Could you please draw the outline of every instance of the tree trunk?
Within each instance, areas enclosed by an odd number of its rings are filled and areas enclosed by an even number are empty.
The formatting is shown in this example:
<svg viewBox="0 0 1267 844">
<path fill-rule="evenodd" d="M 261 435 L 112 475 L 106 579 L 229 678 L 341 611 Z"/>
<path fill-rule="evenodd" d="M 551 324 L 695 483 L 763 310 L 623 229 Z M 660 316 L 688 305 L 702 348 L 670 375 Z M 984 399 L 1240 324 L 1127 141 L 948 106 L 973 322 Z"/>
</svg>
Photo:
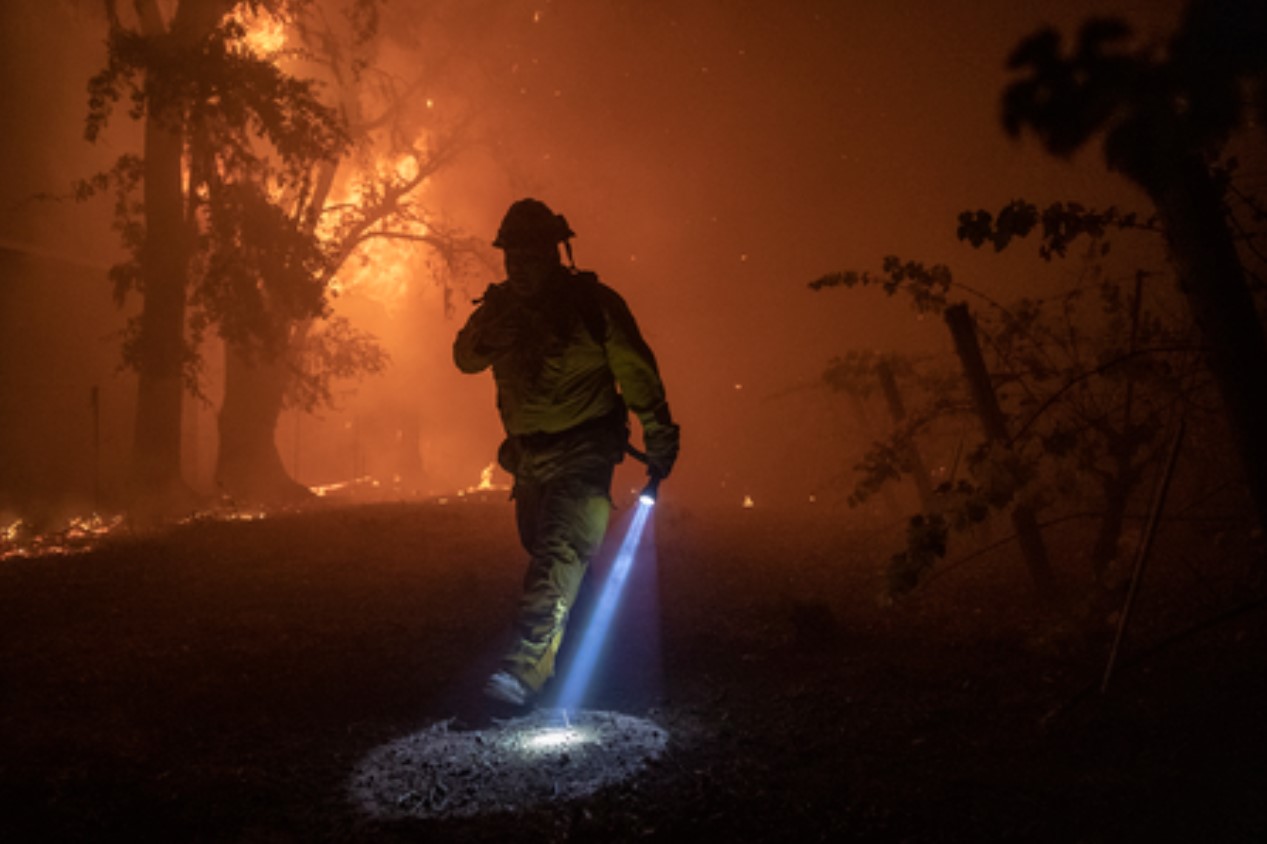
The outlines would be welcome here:
<svg viewBox="0 0 1267 844">
<path fill-rule="evenodd" d="M 1226 220 L 1222 197 L 1206 164 L 1193 155 L 1166 171 L 1167 178 L 1154 185 L 1145 185 L 1155 203 L 1168 238 L 1171 256 L 1178 273 L 1180 283 L 1207 350 L 1208 364 L 1218 386 L 1234 442 L 1242 463 L 1261 528 L 1267 528 L 1267 341 Z"/>
<path fill-rule="evenodd" d="M 399 486 L 413 494 L 418 494 L 426 476 L 420 447 L 422 426 L 420 413 L 417 408 L 411 406 L 399 409 L 396 414 L 399 423 L 394 460 L 394 474 L 399 477 Z"/>
<path fill-rule="evenodd" d="M 131 472 L 132 510 L 140 518 L 160 517 L 192 506 L 196 498 L 181 476 L 184 335 L 190 238 L 185 226 L 185 197 L 182 168 L 185 137 L 180 102 L 147 99 L 144 132 L 144 195 L 145 239 L 139 255 L 143 300 L 135 351 L 138 385 Z M 156 0 L 135 0 L 142 34 L 150 41 L 168 48 L 197 43 L 232 6 L 232 0 L 185 0 L 174 10 L 170 32 Z"/>
<path fill-rule="evenodd" d="M 850 399 L 850 404 L 859 427 L 868 441 L 873 442 L 878 439 L 874 434 L 862 396 L 853 390 L 847 390 L 846 392 Z M 893 491 L 892 486 L 886 483 L 880 488 L 880 494 L 890 515 L 895 518 L 901 518 L 907 515 L 899 503 Z"/>
<path fill-rule="evenodd" d="M 249 355 L 234 344 L 225 343 L 225 392 L 218 419 L 219 443 L 214 477 L 221 491 L 239 504 L 265 505 L 295 503 L 310 498 L 313 493 L 290 477 L 284 467 L 276 445 L 275 434 L 280 415 L 287 374 L 285 360 L 267 360 L 259 355 Z"/>
<path fill-rule="evenodd" d="M 287 474 L 277 449 L 275 436 L 289 377 L 284 356 L 270 361 L 259 355 L 245 355 L 231 343 L 225 343 L 225 393 L 219 416 L 219 438 L 216 471 L 217 486 L 236 501 L 266 504 L 296 503 L 312 496 L 311 491 Z M 323 207 L 331 188 L 336 167 L 327 163 L 319 170 L 317 187 L 310 201 L 313 210 Z M 282 355 L 293 354 L 311 328 L 311 320 L 292 323 L 289 330 L 290 342 Z M 307 224 L 315 225 L 315 210 Z"/>
<path fill-rule="evenodd" d="M 905 409 L 892 367 L 882 360 L 877 367 L 877 372 L 895 430 L 900 428 L 906 419 Z M 913 439 L 908 444 L 906 457 L 918 492 L 922 507 L 927 510 L 931 507 L 933 492 L 929 473 L 917 445 Z"/>
<path fill-rule="evenodd" d="M 1118 554 L 1118 546 L 1124 525 L 1126 512 L 1136 481 L 1132 468 L 1128 465 L 1118 467 L 1118 472 L 1112 477 L 1106 480 L 1103 486 L 1106 508 L 1098 529 L 1091 553 L 1091 569 L 1096 583 L 1103 585 L 1109 566 Z"/>
<path fill-rule="evenodd" d="M 172 492 L 179 491 L 181 500 L 190 496 L 181 479 L 181 418 L 183 391 L 184 323 L 186 302 L 187 240 L 183 226 L 182 131 L 160 112 L 147 117 L 145 128 L 144 197 L 146 236 L 140 257 L 144 294 L 136 348 L 138 379 L 132 470 L 134 494 L 146 502 L 172 501 Z"/>
</svg>

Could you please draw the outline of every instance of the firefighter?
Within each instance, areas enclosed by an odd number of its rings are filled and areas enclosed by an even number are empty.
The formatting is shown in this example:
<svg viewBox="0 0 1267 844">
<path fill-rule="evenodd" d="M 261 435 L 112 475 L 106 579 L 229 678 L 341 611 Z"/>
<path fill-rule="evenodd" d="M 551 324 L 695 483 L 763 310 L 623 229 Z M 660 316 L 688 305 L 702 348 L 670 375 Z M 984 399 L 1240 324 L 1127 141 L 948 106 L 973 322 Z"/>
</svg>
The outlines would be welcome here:
<svg viewBox="0 0 1267 844">
<path fill-rule="evenodd" d="M 566 220 L 537 199 L 513 202 L 502 221 L 493 245 L 503 251 L 506 280 L 489 286 L 454 342 L 455 365 L 466 374 L 492 368 L 500 416 L 507 436 L 498 450 L 498 463 L 514 477 L 513 496 L 519 538 L 530 557 L 510 646 L 483 690 L 492 699 L 519 706 L 531 704 L 552 674 L 569 615 L 590 561 L 605 534 L 611 506 L 610 489 L 614 468 L 628 448 L 630 410 L 640 421 L 650 477 L 658 479 L 668 476 L 679 449 L 679 427 L 673 422 L 656 362 L 624 300 L 590 273 L 574 269 L 569 241 L 574 235 Z M 566 248 L 568 265 L 561 260 L 560 244 Z"/>
</svg>

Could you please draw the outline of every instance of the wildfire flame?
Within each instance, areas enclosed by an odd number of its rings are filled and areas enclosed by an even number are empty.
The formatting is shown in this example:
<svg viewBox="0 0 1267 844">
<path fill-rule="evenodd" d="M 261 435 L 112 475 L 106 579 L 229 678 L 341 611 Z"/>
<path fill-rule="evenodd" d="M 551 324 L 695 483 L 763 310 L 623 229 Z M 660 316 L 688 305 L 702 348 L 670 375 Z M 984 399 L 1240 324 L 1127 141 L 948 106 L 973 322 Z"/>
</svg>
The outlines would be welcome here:
<svg viewBox="0 0 1267 844">
<path fill-rule="evenodd" d="M 70 518 L 63 527 L 41 534 L 31 534 L 32 526 L 20 519 L 0 529 L 0 560 L 24 557 L 51 556 L 63 556 L 90 551 L 125 522 L 122 515 L 106 516 L 95 514 Z"/>
<path fill-rule="evenodd" d="M 493 483 L 493 477 L 497 464 L 494 462 L 489 464 L 481 470 L 479 484 L 456 491 L 456 495 L 460 500 L 478 493 L 509 490 L 508 486 Z M 438 503 L 445 504 L 449 501 L 449 497 L 442 497 L 438 499 Z"/>
<path fill-rule="evenodd" d="M 335 295 L 353 293 L 383 304 L 390 312 L 400 306 L 408 295 L 412 281 L 423 271 L 419 264 L 425 247 L 419 240 L 428 234 L 428 227 L 418 219 L 408 218 L 390 224 L 391 233 L 383 233 L 376 225 L 371 231 L 381 232 L 364 238 L 340 268 L 329 287 Z M 398 191 L 413 186 L 399 201 L 404 205 L 415 203 L 427 186 L 427 179 L 418 180 L 420 164 L 415 154 L 409 153 L 398 155 L 381 155 L 365 170 L 342 178 L 327 198 L 326 209 L 349 209 L 361 206 L 376 193 L 388 188 Z M 326 213 L 321 220 L 317 231 L 324 240 L 338 237 L 339 213 Z"/>
<path fill-rule="evenodd" d="M 385 238 L 378 238 L 363 242 L 352 257 L 346 262 L 329 286 L 334 295 L 353 293 L 379 303 L 391 311 L 401 306 L 408 294 L 411 282 L 418 272 L 414 265 L 418 257 L 418 243 L 406 240 Z"/>
<path fill-rule="evenodd" d="M 381 483 L 378 479 L 367 476 L 362 476 L 348 481 L 338 482 L 322 485 L 309 486 L 310 490 L 318 497 L 327 497 L 333 494 L 366 489 L 377 489 L 381 487 Z"/>
<path fill-rule="evenodd" d="M 275 57 L 286 47 L 286 22 L 282 17 L 275 15 L 265 9 L 253 10 L 243 4 L 230 13 L 231 18 L 244 28 L 245 34 L 240 41 L 246 49 L 257 56 L 268 59 Z"/>
</svg>

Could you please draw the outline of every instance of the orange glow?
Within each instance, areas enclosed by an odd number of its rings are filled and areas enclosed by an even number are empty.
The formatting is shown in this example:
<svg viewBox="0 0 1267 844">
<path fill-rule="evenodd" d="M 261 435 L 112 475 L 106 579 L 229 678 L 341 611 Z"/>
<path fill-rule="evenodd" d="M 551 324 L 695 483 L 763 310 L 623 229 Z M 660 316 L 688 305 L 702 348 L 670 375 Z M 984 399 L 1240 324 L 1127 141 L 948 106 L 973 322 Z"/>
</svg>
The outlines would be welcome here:
<svg viewBox="0 0 1267 844">
<path fill-rule="evenodd" d="M 378 480 L 368 477 L 360 477 L 353 480 L 322 485 L 310 486 L 309 489 L 318 497 L 327 497 L 333 494 L 360 488 L 378 488 L 382 485 Z"/>
<path fill-rule="evenodd" d="M 419 265 L 425 246 L 421 239 L 429 232 L 424 222 L 406 218 L 386 225 L 375 224 L 343 263 L 330 285 L 331 292 L 337 295 L 352 293 L 382 304 L 390 313 L 401 306 L 409 292 L 411 282 L 420 272 Z M 401 191 L 399 202 L 402 211 L 419 202 L 429 180 L 419 178 L 419 162 L 414 154 L 398 156 L 380 156 L 368 169 L 372 185 L 359 176 L 348 177 L 333 191 L 326 205 L 327 209 L 348 209 L 364 205 L 374 191 Z M 335 237 L 339 214 L 325 214 L 318 230 L 324 239 Z"/>
<path fill-rule="evenodd" d="M 502 484 L 493 484 L 493 476 L 497 466 L 495 462 L 489 464 L 481 470 L 479 484 L 459 490 L 455 495 L 459 498 L 464 498 L 469 495 L 473 495 L 484 492 L 509 490 L 509 486 Z M 448 503 L 448 497 L 439 498 L 439 503 Z"/>
<path fill-rule="evenodd" d="M 38 535 L 23 536 L 30 528 L 22 519 L 0 528 L 0 560 L 24 557 L 51 556 L 62 556 L 87 552 L 98 546 L 102 540 L 124 524 L 123 515 L 105 516 L 95 514 L 70 518 L 62 528 Z"/>
<path fill-rule="evenodd" d="M 274 59 L 286 46 L 286 22 L 282 17 L 275 15 L 264 9 L 254 11 L 244 5 L 237 7 L 229 16 L 245 28 L 246 34 L 240 41 L 250 52 L 262 58 Z"/>
<path fill-rule="evenodd" d="M 420 244 L 414 241 L 383 237 L 368 240 L 362 243 L 340 269 L 330 286 L 331 291 L 337 295 L 352 293 L 380 303 L 389 311 L 394 311 L 400 307 L 408 294 L 411 280 L 417 273 L 415 265 L 419 257 Z"/>
</svg>

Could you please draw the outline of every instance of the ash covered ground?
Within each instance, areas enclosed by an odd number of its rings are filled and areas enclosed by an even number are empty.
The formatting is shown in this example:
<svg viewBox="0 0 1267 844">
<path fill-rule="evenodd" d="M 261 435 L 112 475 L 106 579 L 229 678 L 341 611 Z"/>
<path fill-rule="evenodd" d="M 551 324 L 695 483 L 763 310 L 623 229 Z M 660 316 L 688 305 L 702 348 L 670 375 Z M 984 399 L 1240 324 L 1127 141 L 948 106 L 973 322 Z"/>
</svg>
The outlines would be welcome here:
<svg viewBox="0 0 1267 844">
<path fill-rule="evenodd" d="M 594 741 L 524 753 L 524 742 L 555 723 L 550 708 L 529 714 L 497 711 L 480 698 L 516 600 L 522 563 L 506 501 L 341 506 L 250 521 L 197 523 L 110 541 L 83 555 L 11 558 L 0 567 L 0 782 L 7 797 L 0 833 L 5 841 L 125 838 L 226 841 L 623 841 L 722 837 L 732 840 L 960 841 L 1262 840 L 1267 833 L 1265 739 L 1261 724 L 1267 680 L 1261 555 L 1251 539 L 1224 530 L 1214 539 L 1192 524 L 1167 526 L 1144 580 L 1122 661 L 1107 695 L 1096 691 L 1112 639 L 1113 617 L 1069 599 L 1049 607 L 1030 601 L 1023 566 L 1008 545 L 955 565 L 892 607 L 879 601 L 885 562 L 901 541 L 901 528 L 842 511 L 701 513 L 663 506 L 655 519 L 653 565 L 636 571 L 610 648 L 572 727 Z M 1053 557 L 1076 597 L 1085 537 L 1069 528 L 1052 533 Z"/>
</svg>

